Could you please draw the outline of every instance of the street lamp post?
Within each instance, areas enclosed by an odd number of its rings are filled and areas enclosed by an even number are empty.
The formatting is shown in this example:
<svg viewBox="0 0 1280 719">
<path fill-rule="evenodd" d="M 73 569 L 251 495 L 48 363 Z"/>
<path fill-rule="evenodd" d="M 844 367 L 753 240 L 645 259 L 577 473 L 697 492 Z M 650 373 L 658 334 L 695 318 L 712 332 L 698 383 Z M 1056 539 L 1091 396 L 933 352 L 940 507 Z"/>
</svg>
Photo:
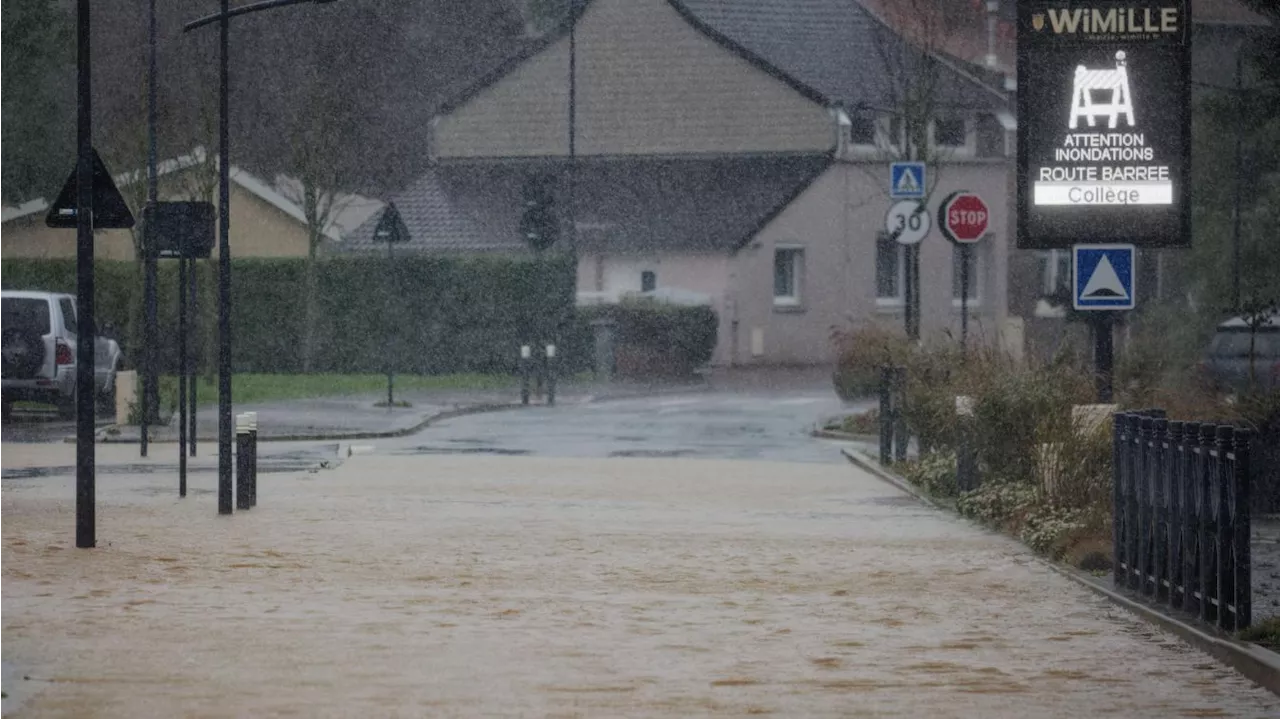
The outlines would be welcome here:
<svg viewBox="0 0 1280 719">
<path fill-rule="evenodd" d="M 229 18 L 269 9 L 308 2 L 317 4 L 328 3 L 334 0 L 267 0 L 233 8 L 229 8 L 229 0 L 221 0 L 220 12 L 188 23 L 182 28 L 185 33 L 215 22 L 219 24 L 219 175 L 218 308 L 218 388 L 219 400 L 218 423 L 218 509 L 220 515 L 233 513 L 232 488 L 232 439 L 233 433 L 231 383 L 231 342 L 230 311 L 231 293 L 229 231 L 229 66 Z"/>
</svg>

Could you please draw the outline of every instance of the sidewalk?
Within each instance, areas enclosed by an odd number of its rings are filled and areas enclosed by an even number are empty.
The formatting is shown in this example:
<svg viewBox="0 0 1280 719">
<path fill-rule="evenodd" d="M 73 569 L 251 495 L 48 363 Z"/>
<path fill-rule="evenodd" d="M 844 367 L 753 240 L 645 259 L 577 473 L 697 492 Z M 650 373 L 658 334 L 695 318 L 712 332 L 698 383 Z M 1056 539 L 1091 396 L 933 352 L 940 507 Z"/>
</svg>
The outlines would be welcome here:
<svg viewBox="0 0 1280 719">
<path fill-rule="evenodd" d="M 148 475 L 118 476 L 99 488 L 98 549 L 72 548 L 71 479 L 13 480 L 3 492 L 4 659 L 7 677 L 21 676 L 22 716 L 636 716 L 903 716 L 1071 719 L 1082 716 L 1276 716 L 1280 701 L 1213 660 L 1044 567 L 1015 542 L 935 512 L 850 466 L 699 460 L 598 460 L 357 455 L 330 472 L 269 474 L 260 480 L 258 507 L 227 517 L 215 513 L 212 475 L 193 476 L 192 496 L 180 501 Z"/>
<path fill-rule="evenodd" d="M 384 393 L 280 401 L 233 406 L 233 415 L 245 412 L 258 412 L 259 439 L 263 441 L 350 440 L 411 434 L 432 421 L 458 414 L 520 407 L 520 385 L 514 382 L 509 389 L 489 390 L 404 391 L 395 393 L 396 401 L 407 401 L 412 406 L 387 408 L 374 406 L 387 398 Z M 621 398 L 704 391 L 709 389 L 709 382 L 699 379 L 680 383 L 664 382 L 566 383 L 557 387 L 557 403 L 567 405 Z M 218 432 L 217 404 L 200 406 L 197 415 L 197 438 L 202 439 L 216 437 Z M 100 442 L 135 444 L 140 440 L 140 428 L 136 426 L 115 426 L 98 430 Z M 176 414 L 166 426 L 151 428 L 151 442 L 178 442 L 178 420 Z M 531 397 L 531 404 L 545 404 L 545 395 Z"/>
</svg>

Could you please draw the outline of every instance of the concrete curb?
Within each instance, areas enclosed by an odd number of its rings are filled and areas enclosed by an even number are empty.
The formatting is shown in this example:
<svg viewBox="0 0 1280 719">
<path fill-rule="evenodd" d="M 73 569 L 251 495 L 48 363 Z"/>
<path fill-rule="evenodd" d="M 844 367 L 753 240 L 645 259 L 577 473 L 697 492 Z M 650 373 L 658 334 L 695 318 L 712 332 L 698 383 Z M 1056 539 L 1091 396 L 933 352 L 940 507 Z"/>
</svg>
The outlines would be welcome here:
<svg viewBox="0 0 1280 719">
<path fill-rule="evenodd" d="M 482 404 L 434 413 L 411 426 L 392 430 L 380 431 L 361 431 L 306 434 L 289 434 L 273 435 L 266 432 L 259 435 L 260 441 L 281 442 L 308 441 L 346 441 L 401 437 L 413 434 L 436 422 L 462 416 L 522 408 L 520 403 L 501 403 L 499 404 Z M 100 433 L 98 444 L 135 444 L 139 442 L 139 437 L 114 437 L 104 436 Z M 151 437 L 150 443 L 176 443 L 178 439 L 171 437 Z M 75 443 L 76 437 L 68 437 L 63 440 L 69 443 Z"/>
<path fill-rule="evenodd" d="M 837 430 L 817 429 L 812 432 L 812 436 L 817 438 L 847 441 L 853 441 L 878 444 L 879 440 L 879 435 L 869 434 L 854 434 Z"/>
<path fill-rule="evenodd" d="M 1230 667 L 1274 694 L 1280 695 L 1280 655 L 1259 645 L 1216 636 L 1157 609 L 1117 592 L 1091 576 L 1075 568 L 1033 555 L 1035 560 L 1053 571 L 1109 599 L 1114 603 L 1171 633 Z M 954 509 L 936 501 L 859 451 L 845 448 L 840 451 L 854 465 L 914 497 L 928 506 L 954 514 Z"/>
</svg>

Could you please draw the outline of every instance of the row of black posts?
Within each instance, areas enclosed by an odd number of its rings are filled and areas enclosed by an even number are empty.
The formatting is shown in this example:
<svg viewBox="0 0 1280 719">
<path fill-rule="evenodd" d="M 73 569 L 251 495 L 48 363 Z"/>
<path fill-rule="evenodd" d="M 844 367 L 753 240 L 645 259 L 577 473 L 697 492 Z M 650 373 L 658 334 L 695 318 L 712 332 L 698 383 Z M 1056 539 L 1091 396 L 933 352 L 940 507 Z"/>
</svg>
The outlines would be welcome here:
<svg viewBox="0 0 1280 719">
<path fill-rule="evenodd" d="M 257 492 L 257 421 L 256 412 L 238 415 L 235 427 L 236 487 L 236 509 L 246 510 L 256 506 Z"/>
<path fill-rule="evenodd" d="M 534 359 L 531 345 L 525 345 L 521 347 L 519 370 L 521 378 L 521 405 L 526 405 L 530 404 L 531 384 L 536 378 L 539 395 L 545 382 L 547 398 L 547 405 L 554 406 L 556 394 L 556 345 L 547 343 L 541 363 Z"/>
<path fill-rule="evenodd" d="M 1243 428 L 1207 423 L 1170 421 L 1160 409 L 1115 414 L 1113 452 L 1113 483 L 1114 581 L 1117 588 L 1126 588 L 1232 632 L 1245 628 L 1251 624 L 1250 482 L 1251 432 Z"/>
</svg>

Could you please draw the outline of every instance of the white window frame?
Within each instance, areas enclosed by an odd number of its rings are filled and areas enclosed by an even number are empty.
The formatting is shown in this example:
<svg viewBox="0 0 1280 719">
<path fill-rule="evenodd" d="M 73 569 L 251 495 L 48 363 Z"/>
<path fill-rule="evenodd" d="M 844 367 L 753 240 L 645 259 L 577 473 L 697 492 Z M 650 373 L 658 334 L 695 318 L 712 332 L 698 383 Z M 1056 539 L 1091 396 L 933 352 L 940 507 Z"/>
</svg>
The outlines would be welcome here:
<svg viewBox="0 0 1280 719">
<path fill-rule="evenodd" d="M 778 307 L 794 308 L 803 306 L 805 263 L 805 249 L 802 245 L 794 244 L 779 244 L 774 247 L 771 279 L 773 286 L 773 306 Z M 777 271 L 779 255 L 787 252 L 791 258 L 791 294 L 779 295 L 777 291 Z"/>
<path fill-rule="evenodd" d="M 1041 295 L 1051 295 L 1057 291 L 1059 283 L 1062 282 L 1061 275 L 1066 274 L 1065 284 L 1070 287 L 1072 268 L 1070 250 L 1053 249 L 1044 251 L 1045 264 L 1042 276 Z"/>
<path fill-rule="evenodd" d="M 876 295 L 875 302 L 878 307 L 887 308 L 897 308 L 905 305 L 905 288 L 906 246 L 888 239 L 884 232 L 876 234 L 874 253 L 874 269 L 875 275 L 873 280 Z M 896 258 L 896 295 L 890 297 L 880 296 L 879 279 L 879 259 L 880 247 L 882 242 L 890 243 L 895 246 Z"/>
<path fill-rule="evenodd" d="M 968 304 L 968 308 L 980 307 L 985 301 L 985 271 L 987 264 L 983 247 L 990 243 L 981 242 L 970 247 L 970 254 L 973 261 L 973 267 L 969 277 L 971 294 Z M 952 258 L 952 306 L 958 310 L 963 306 L 960 296 L 959 265 L 962 256 L 960 245 L 953 245 Z"/>
</svg>

